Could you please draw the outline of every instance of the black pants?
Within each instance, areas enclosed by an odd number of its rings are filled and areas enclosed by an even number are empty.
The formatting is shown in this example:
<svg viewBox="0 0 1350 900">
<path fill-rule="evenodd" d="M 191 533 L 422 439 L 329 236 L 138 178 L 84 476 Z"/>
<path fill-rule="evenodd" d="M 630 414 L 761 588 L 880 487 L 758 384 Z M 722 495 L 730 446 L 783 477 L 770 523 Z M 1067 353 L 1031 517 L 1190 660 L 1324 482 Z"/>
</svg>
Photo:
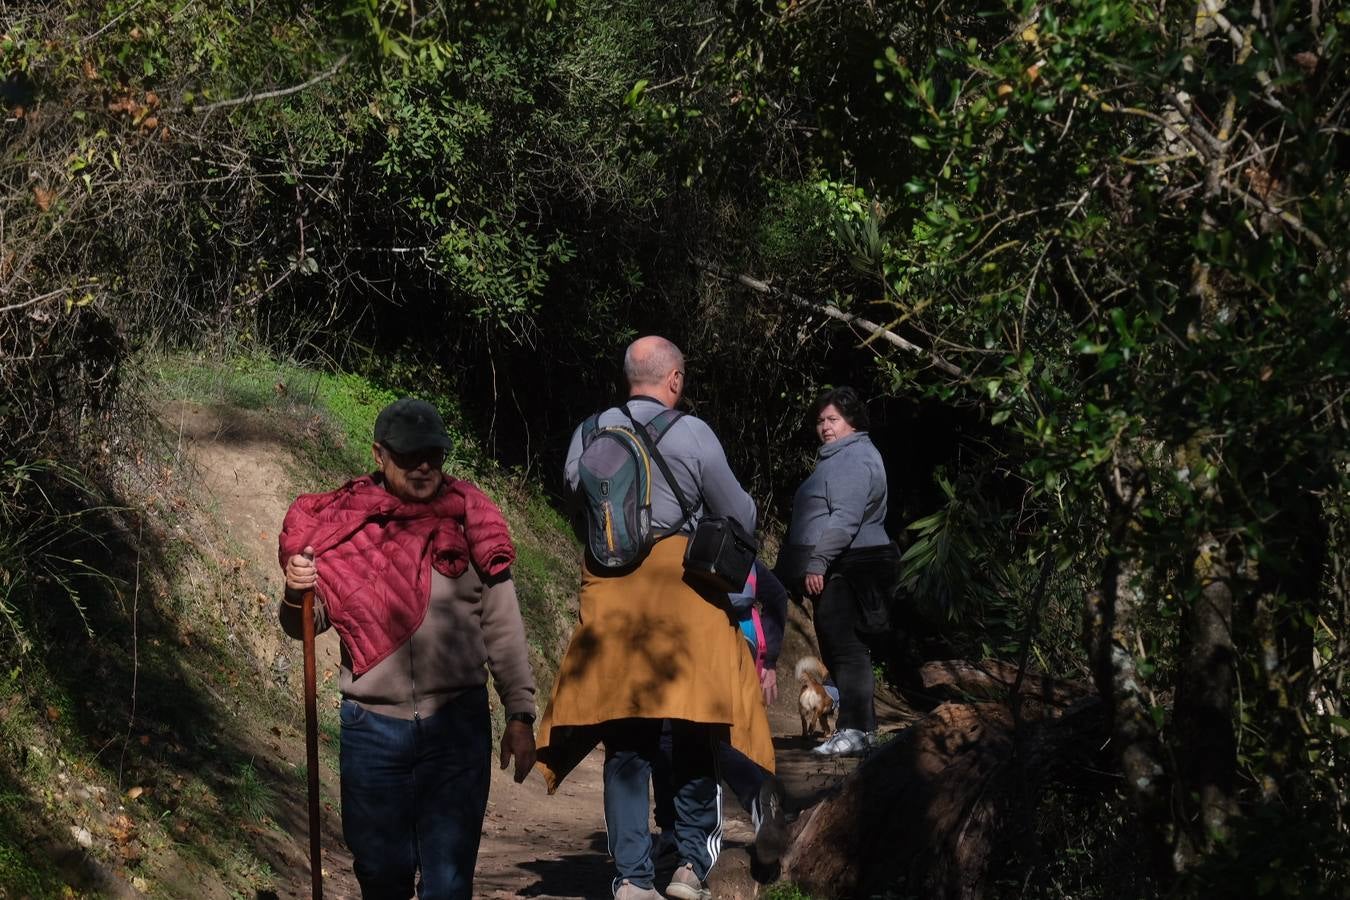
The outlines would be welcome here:
<svg viewBox="0 0 1350 900">
<path fill-rule="evenodd" d="M 874 693 L 874 676 L 869 649 L 856 630 L 857 605 L 853 590 L 848 579 L 836 574 L 827 579 L 824 590 L 814 605 L 814 624 L 823 662 L 829 670 L 840 693 L 840 707 L 837 723 L 837 729 L 856 729 L 866 732 L 875 731 L 876 725 L 873 697 Z"/>
<path fill-rule="evenodd" d="M 888 596 L 897 575 L 898 553 L 893 544 L 880 547 L 846 551 L 827 571 L 825 588 L 814 605 L 814 622 L 823 662 L 830 671 L 840 692 L 840 707 L 837 725 L 839 729 L 851 728 L 869 732 L 877 729 L 873 699 L 875 683 L 871 656 L 868 645 L 859 631 L 859 591 L 869 591 Z"/>
</svg>

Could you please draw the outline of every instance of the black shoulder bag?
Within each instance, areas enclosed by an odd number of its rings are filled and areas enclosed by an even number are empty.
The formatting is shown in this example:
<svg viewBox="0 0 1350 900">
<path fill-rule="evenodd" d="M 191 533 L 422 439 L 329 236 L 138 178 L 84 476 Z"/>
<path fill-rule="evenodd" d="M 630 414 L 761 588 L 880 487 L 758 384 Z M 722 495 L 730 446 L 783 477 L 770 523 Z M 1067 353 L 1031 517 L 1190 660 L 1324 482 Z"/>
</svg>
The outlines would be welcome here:
<svg viewBox="0 0 1350 900">
<path fill-rule="evenodd" d="M 683 563 L 686 573 L 701 584 L 726 593 L 739 591 L 744 587 L 758 551 L 757 541 L 734 516 L 706 517 L 699 521 L 688 543 Z M 623 409 L 671 488 L 684 516 L 680 525 L 670 530 L 675 532 L 691 519 L 694 512 L 668 465 L 647 432 L 635 419 L 625 403 Z"/>
</svg>

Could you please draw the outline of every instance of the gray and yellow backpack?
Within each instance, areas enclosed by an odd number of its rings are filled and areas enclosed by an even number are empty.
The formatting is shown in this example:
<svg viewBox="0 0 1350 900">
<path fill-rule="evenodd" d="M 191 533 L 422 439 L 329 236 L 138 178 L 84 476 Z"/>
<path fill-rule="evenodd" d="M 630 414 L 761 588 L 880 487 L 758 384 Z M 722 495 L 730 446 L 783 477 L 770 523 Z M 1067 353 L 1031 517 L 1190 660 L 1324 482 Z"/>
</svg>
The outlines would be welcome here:
<svg viewBox="0 0 1350 900">
<path fill-rule="evenodd" d="M 590 556 L 603 569 L 618 569 L 631 566 L 640 561 L 657 541 L 681 530 L 684 520 L 659 533 L 653 533 L 651 518 L 651 488 L 654 462 L 661 470 L 665 469 L 656 447 L 662 438 L 683 413 L 673 409 L 666 409 L 644 425 L 637 422 L 626 405 L 621 408 L 632 425 L 600 425 L 598 412 L 582 424 L 582 453 L 579 459 L 579 493 L 583 499 L 586 516 L 586 541 Z"/>
</svg>

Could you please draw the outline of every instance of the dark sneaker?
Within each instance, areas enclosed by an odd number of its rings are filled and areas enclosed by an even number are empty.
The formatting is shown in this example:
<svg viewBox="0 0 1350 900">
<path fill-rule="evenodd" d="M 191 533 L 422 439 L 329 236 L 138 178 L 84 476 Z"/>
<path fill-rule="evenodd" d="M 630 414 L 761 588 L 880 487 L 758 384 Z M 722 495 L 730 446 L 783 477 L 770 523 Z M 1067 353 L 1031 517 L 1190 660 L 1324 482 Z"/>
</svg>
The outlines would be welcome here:
<svg viewBox="0 0 1350 900">
<path fill-rule="evenodd" d="M 675 865 L 678 858 L 678 846 L 673 829 L 668 828 L 652 834 L 650 856 L 654 867 L 658 869 L 664 869 Z"/>
<path fill-rule="evenodd" d="M 686 862 L 676 869 L 669 885 L 666 890 L 666 897 L 676 900 L 711 900 L 711 892 L 697 876 L 694 871 L 691 863 Z"/>
<path fill-rule="evenodd" d="M 775 776 L 768 776 L 762 784 L 752 814 L 752 821 L 755 827 L 754 852 L 756 859 L 761 863 L 774 863 L 780 859 L 788 843 L 788 832 L 784 808 L 784 792 L 781 782 Z"/>
</svg>

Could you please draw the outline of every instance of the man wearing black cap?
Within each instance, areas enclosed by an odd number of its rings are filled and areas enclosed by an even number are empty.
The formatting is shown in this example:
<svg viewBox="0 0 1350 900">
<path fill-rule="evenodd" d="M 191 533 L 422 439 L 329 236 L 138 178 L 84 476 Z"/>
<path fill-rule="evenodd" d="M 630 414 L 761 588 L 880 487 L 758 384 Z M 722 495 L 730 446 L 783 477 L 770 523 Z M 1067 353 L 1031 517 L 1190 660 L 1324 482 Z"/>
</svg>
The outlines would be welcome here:
<svg viewBox="0 0 1350 900">
<path fill-rule="evenodd" d="M 447 476 L 441 469 L 452 442 L 436 409 L 424 400 L 402 399 L 386 407 L 376 419 L 372 451 L 379 470 L 329 493 L 302 496 L 291 506 L 281 532 L 279 556 L 287 583 L 279 618 L 288 635 L 301 638 L 299 606 L 303 592 L 314 589 L 316 632 L 334 626 L 341 637 L 341 775 L 343 828 L 364 898 L 409 898 L 415 887 L 420 898 L 469 898 L 486 803 L 491 739 L 486 677 L 489 668 L 507 716 L 500 760 L 503 769 L 513 757 L 517 784 L 534 766 L 534 688 L 525 635 L 510 571 L 515 554 L 501 511 L 473 485 Z"/>
</svg>

